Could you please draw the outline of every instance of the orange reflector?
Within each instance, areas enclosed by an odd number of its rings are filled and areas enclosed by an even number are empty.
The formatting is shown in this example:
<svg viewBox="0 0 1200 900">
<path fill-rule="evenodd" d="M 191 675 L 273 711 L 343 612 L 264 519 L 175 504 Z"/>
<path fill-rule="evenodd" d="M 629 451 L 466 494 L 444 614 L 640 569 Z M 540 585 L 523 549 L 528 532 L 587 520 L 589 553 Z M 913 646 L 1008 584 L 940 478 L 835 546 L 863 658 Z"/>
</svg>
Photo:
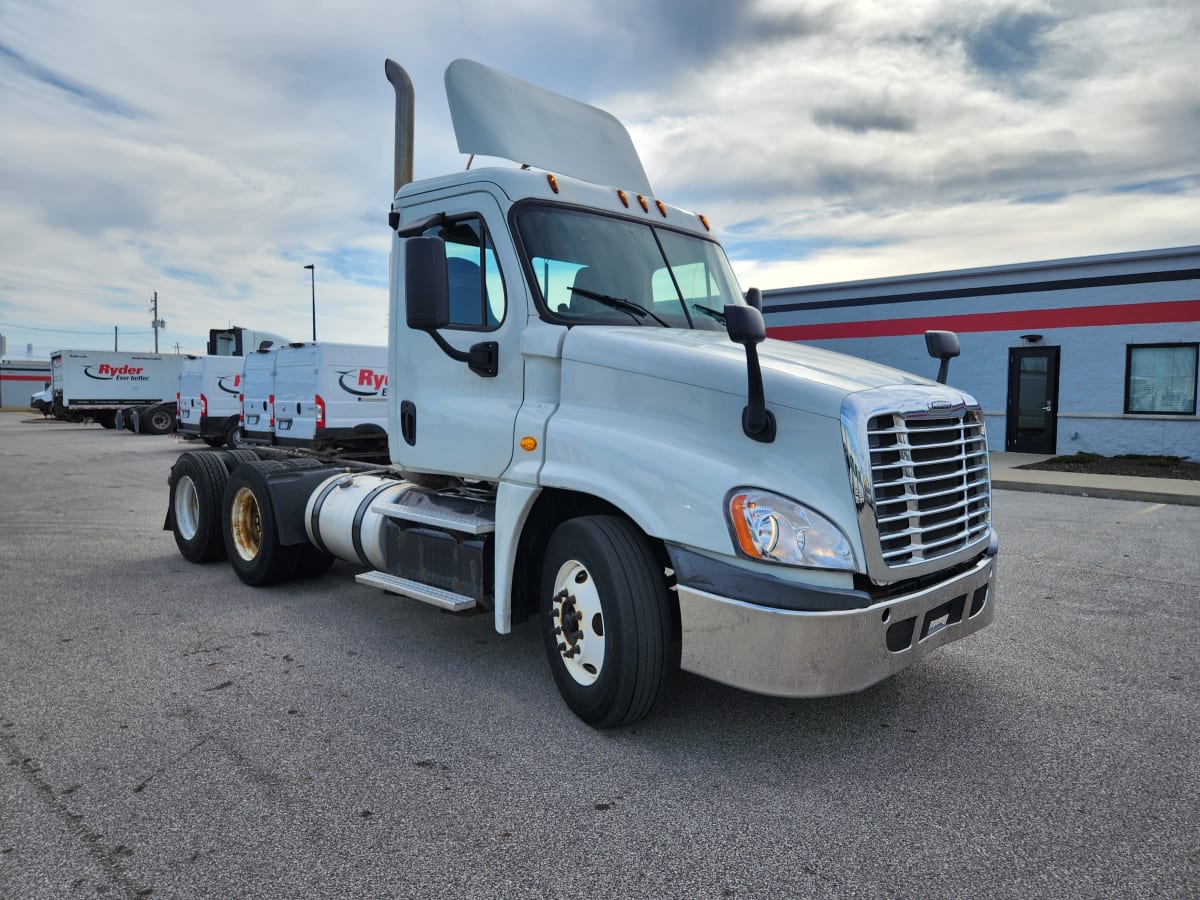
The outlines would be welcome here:
<svg viewBox="0 0 1200 900">
<path fill-rule="evenodd" d="M 641 207 L 644 212 L 648 212 L 649 208 L 648 201 L 644 196 L 639 194 L 637 198 Z"/>
<path fill-rule="evenodd" d="M 625 208 L 629 208 L 629 203 L 628 194 L 623 189 L 618 189 L 617 192 L 618 196 L 622 203 Z"/>
<path fill-rule="evenodd" d="M 747 495 L 739 494 L 732 498 L 730 505 L 734 529 L 740 546 L 743 552 L 752 557 L 761 558 L 754 540 L 751 534 L 746 515 L 747 508 L 752 511 L 755 507 L 753 501 L 747 502 Z"/>
<path fill-rule="evenodd" d="M 658 210 L 664 218 L 667 216 L 667 211 L 664 203 L 660 200 L 656 200 L 655 203 Z"/>
<path fill-rule="evenodd" d="M 708 220 L 706 216 L 701 214 L 698 217 L 700 221 L 707 231 L 711 231 L 710 225 Z"/>
<path fill-rule="evenodd" d="M 531 452 L 537 448 L 538 444 L 537 440 L 531 436 L 525 436 L 520 439 L 519 444 L 522 449 L 526 451 Z"/>
<path fill-rule="evenodd" d="M 549 184 L 551 188 L 554 193 L 559 193 L 559 188 L 557 180 L 554 174 L 547 173 L 547 179 Z"/>
</svg>

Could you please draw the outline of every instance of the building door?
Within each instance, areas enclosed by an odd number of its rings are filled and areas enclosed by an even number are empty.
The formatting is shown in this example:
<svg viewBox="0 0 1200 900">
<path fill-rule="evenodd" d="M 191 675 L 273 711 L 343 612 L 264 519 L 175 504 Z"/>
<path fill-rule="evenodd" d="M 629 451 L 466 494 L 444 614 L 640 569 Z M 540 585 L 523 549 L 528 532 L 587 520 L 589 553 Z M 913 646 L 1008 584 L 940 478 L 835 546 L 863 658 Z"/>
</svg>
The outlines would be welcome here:
<svg viewBox="0 0 1200 900">
<path fill-rule="evenodd" d="M 1006 425 L 1006 451 L 1053 454 L 1056 450 L 1059 367 L 1060 347 L 1010 347 Z"/>
</svg>

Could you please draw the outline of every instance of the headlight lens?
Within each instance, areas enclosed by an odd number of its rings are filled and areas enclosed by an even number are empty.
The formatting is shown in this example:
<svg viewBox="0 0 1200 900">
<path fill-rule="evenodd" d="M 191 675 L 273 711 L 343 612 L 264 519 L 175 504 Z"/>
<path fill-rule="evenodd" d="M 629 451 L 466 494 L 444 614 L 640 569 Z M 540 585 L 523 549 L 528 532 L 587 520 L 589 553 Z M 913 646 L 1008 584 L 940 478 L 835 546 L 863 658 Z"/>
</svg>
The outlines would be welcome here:
<svg viewBox="0 0 1200 900">
<path fill-rule="evenodd" d="M 751 489 L 737 489 L 729 496 L 727 512 L 737 544 L 745 555 L 752 558 L 792 565 L 854 571 L 854 557 L 849 541 L 837 526 L 818 513 L 791 499 L 769 492 Z"/>
</svg>

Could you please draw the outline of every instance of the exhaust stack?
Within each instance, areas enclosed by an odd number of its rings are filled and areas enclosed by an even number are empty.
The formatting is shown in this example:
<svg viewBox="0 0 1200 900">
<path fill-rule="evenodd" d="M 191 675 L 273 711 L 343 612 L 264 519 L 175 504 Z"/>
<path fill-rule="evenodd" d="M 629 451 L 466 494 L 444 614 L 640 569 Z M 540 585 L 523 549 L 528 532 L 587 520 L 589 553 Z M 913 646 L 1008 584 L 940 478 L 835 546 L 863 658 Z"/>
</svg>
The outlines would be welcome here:
<svg viewBox="0 0 1200 900">
<path fill-rule="evenodd" d="M 394 181 L 393 198 L 400 188 L 413 180 L 414 89 L 409 75 L 399 64 L 390 59 L 385 59 L 385 73 L 395 92 Z"/>
</svg>

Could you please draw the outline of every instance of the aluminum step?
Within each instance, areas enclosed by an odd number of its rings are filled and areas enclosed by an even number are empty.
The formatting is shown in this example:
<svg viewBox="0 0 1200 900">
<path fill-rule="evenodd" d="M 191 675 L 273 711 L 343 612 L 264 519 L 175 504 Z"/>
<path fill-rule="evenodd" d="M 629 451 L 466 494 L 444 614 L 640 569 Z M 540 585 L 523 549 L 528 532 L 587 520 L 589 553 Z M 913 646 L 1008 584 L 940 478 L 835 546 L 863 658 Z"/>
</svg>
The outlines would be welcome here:
<svg viewBox="0 0 1200 900">
<path fill-rule="evenodd" d="M 355 575 L 355 580 L 359 583 L 378 588 L 387 592 L 412 598 L 448 610 L 456 612 L 467 610 L 476 607 L 476 600 L 470 597 L 380 571 L 372 571 Z"/>
<path fill-rule="evenodd" d="M 394 519 L 431 525 L 452 531 L 474 535 L 491 533 L 495 531 L 495 522 L 493 518 L 461 513 L 448 509 L 425 506 L 419 507 L 407 504 L 387 503 L 378 503 L 371 506 L 371 511 Z"/>
</svg>

